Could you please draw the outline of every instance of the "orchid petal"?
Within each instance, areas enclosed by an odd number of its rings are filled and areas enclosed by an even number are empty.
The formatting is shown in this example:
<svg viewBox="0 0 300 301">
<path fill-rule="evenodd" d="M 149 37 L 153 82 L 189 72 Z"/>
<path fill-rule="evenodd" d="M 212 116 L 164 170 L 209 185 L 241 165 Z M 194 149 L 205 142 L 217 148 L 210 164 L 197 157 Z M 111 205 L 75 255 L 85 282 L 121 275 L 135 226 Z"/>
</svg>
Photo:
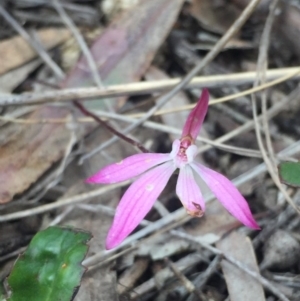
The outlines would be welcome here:
<svg viewBox="0 0 300 301">
<path fill-rule="evenodd" d="M 183 205 L 191 216 L 200 217 L 204 214 L 205 208 L 205 202 L 199 187 L 194 179 L 193 171 L 189 165 L 185 165 L 185 166 L 181 168 L 178 179 L 176 188 L 176 192 Z"/>
<path fill-rule="evenodd" d="M 180 149 L 180 145 L 181 143 L 179 139 L 177 139 L 173 141 L 172 146 L 172 150 L 170 154 L 170 157 L 173 159 L 175 159 Z"/>
<path fill-rule="evenodd" d="M 232 183 L 232 182 L 222 175 L 214 171 L 195 162 L 190 165 L 200 176 L 206 183 L 210 189 L 216 197 L 229 212 L 242 223 L 250 228 L 259 229 L 259 227 L 253 217 L 247 202 L 238 190 Z"/>
<path fill-rule="evenodd" d="M 197 146 L 193 144 L 194 145 L 191 145 L 187 148 L 186 153 L 188 163 L 189 163 L 193 162 L 194 158 L 197 154 L 198 150 L 198 147 Z"/>
<path fill-rule="evenodd" d="M 139 175 L 151 168 L 155 166 L 165 162 L 171 160 L 170 154 L 148 153 L 143 153 L 141 154 L 137 154 L 126 158 L 118 163 L 114 163 L 107 166 L 103 168 L 98 172 L 86 180 L 87 183 L 104 183 L 108 184 L 120 182 L 124 181 Z"/>
<path fill-rule="evenodd" d="M 182 134 L 182 138 L 189 136 L 194 140 L 196 139 L 198 135 L 203 122 L 207 112 L 209 99 L 209 93 L 207 89 L 203 89 L 200 98 L 197 103 L 195 107 L 190 113 L 188 117 L 184 126 Z"/>
<path fill-rule="evenodd" d="M 167 162 L 147 172 L 134 182 L 128 189 L 123 196 L 116 210 L 116 212 L 112 226 L 109 231 L 106 241 L 106 248 L 110 249 L 115 247 L 121 243 L 137 226 L 150 210 L 156 200 L 166 185 L 169 179 L 176 168 L 173 162 Z"/>
</svg>

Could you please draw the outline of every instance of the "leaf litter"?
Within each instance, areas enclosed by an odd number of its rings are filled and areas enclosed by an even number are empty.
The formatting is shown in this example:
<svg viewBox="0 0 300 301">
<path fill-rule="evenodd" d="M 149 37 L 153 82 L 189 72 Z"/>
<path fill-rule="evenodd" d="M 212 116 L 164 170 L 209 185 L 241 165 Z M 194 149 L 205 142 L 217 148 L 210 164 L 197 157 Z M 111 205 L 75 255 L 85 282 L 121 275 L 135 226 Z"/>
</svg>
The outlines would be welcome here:
<svg viewBox="0 0 300 301">
<path fill-rule="evenodd" d="M 14 222 L 2 222 L 0 228 L 0 269 L 7 271 L 6 266 L 14 261 L 17 255 L 36 232 L 52 224 L 73 225 L 92 232 L 94 236 L 89 252 L 90 265 L 75 300 L 200 300 L 247 300 L 244 293 L 249 291 L 248 300 L 299 300 L 299 283 L 298 251 L 299 245 L 299 216 L 286 202 L 265 170 L 240 187 L 262 229 L 258 232 L 244 228 L 215 201 L 207 203 L 206 214 L 200 219 L 186 221 L 175 220 L 169 224 L 177 230 L 162 229 L 139 240 L 133 246 L 108 252 L 104 250 L 104 242 L 117 204 L 124 191 L 119 188 L 80 203 L 21 219 L 22 210 L 35 208 L 62 198 L 77 196 L 96 189 L 84 183 L 84 179 L 102 167 L 137 152 L 135 148 L 123 141 L 119 141 L 86 160 L 83 165 L 78 165 L 78 159 L 109 139 L 112 135 L 95 123 L 81 123 L 76 120 L 81 115 L 70 103 L 63 105 L 47 104 L 25 110 L 12 119 L 66 119 L 68 123 L 17 124 L 12 121 L 1 126 L 0 168 L 1 216 L 13 213 L 17 214 Z M 214 41 L 224 33 L 249 1 L 233 0 L 227 8 L 226 1 L 158 1 L 94 1 L 86 3 L 71 1 L 72 5 L 64 7 L 87 41 L 104 85 L 133 83 L 142 80 L 158 81 L 165 78 L 182 77 L 194 67 L 214 45 Z M 59 81 L 44 62 L 33 64 L 37 54 L 25 55 L 22 61 L 8 57 L 2 77 L 12 71 L 23 73 L 6 93 L 44 92 L 59 88 L 94 86 L 91 74 L 84 56 L 75 64 L 74 53 L 52 41 L 50 54 L 53 60 L 67 71 L 72 68 L 63 82 Z M 233 41 L 235 46 L 223 50 L 214 61 L 205 67 L 202 76 L 220 74 L 226 79 L 227 74 L 255 70 L 261 32 L 269 11 L 268 4 L 260 5 Z M 222 140 L 224 144 L 237 148 L 258 149 L 253 127 L 247 131 L 240 128 L 252 119 L 250 97 L 242 97 L 210 108 L 201 135 L 214 141 L 233 131 L 239 132 L 234 138 Z M 296 92 L 298 81 L 290 80 L 267 90 L 268 110 L 288 98 L 291 102 L 269 118 L 270 134 L 276 154 L 299 141 L 299 98 Z M 270 40 L 269 67 L 276 69 L 299 65 L 298 23 L 300 10 L 294 3 L 281 3 L 278 7 Z M 47 30 L 67 31 L 55 10 L 44 1 L 39 6 L 33 1 L 18 1 L 4 8 L 17 19 L 27 31 L 47 32 Z M 217 148 L 210 148 L 201 154 L 201 162 L 231 178 L 241 177 L 261 163 L 263 159 L 245 157 Z M 105 101 L 95 99 L 84 104 L 94 112 L 102 110 L 125 114 L 147 112 L 154 104 L 158 94 L 145 93 L 139 96 L 110 98 Z M 177 175 L 174 175 L 159 201 L 136 231 L 141 231 L 146 224 L 169 218 L 181 205 L 173 192 Z M 169 152 L 172 138 L 159 127 L 157 131 L 142 126 L 131 132 L 130 136 L 155 152 Z M 209 90 L 213 97 L 219 97 L 250 89 L 250 84 L 236 85 L 232 81 L 227 85 L 216 85 Z M 194 88 L 182 92 L 168 103 L 169 109 L 195 102 L 201 91 Z M 157 123 L 180 129 L 187 113 L 183 111 L 152 118 Z M 14 49 L 13 39 L 22 39 L 9 29 L 0 42 Z M 300 201 L 295 188 L 288 188 L 287 192 L 296 204 Z M 12 106 L 2 110 L 2 117 L 15 112 L 18 108 Z M 49 16 L 49 24 L 34 15 L 41 11 Z M 114 125 L 121 129 L 127 126 L 127 122 L 115 120 Z M 300 159 L 296 150 L 285 160 Z M 170 262 L 174 264 L 179 274 L 170 269 Z M 7 275 L 3 271 L 0 275 L 2 282 Z M 251 277 L 251 272 L 259 273 L 260 277 Z M 8 29 L 10 25 L 2 23 L 2 29 Z M 226 21 L 224 15 L 231 15 Z"/>
</svg>

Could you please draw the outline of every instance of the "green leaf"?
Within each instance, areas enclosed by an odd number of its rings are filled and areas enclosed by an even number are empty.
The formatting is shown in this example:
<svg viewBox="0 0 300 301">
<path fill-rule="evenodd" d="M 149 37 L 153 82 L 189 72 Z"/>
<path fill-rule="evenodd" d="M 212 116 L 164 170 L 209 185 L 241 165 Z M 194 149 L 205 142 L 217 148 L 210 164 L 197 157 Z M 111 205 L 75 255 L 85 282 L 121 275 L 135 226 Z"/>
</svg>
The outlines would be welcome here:
<svg viewBox="0 0 300 301">
<path fill-rule="evenodd" d="M 284 162 L 279 164 L 279 173 L 281 182 L 288 185 L 296 187 L 300 187 L 300 162 Z"/>
<path fill-rule="evenodd" d="M 78 290 L 82 276 L 86 269 L 81 264 L 88 250 L 87 242 L 91 239 L 91 234 L 78 229 L 58 227 L 51 227 L 40 232 L 35 235 L 26 251 L 18 258 L 8 279 L 8 283 L 12 292 L 11 297 L 7 300 L 12 301 L 66 301 L 73 300 Z"/>
</svg>

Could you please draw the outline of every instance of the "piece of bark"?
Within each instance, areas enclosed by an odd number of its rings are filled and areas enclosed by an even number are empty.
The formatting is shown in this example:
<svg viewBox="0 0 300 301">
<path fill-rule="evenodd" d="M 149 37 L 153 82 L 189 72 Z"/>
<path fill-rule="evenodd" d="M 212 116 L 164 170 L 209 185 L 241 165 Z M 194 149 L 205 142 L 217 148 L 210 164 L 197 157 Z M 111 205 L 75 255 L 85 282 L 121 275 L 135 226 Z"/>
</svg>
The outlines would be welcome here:
<svg viewBox="0 0 300 301">
<path fill-rule="evenodd" d="M 265 301 L 264 291 L 262 285 L 255 279 L 226 260 L 222 260 L 221 264 L 227 285 L 230 298 L 231 301 Z M 259 269 L 257 263 L 253 247 L 249 238 L 242 234 L 237 232 L 232 232 L 232 233 L 217 243 L 217 248 L 241 262 L 250 269 L 259 273 Z"/>
<path fill-rule="evenodd" d="M 135 261 L 133 265 L 124 272 L 122 274 L 119 278 L 118 281 L 118 285 L 117 290 L 119 294 L 122 294 L 129 290 L 133 288 L 136 281 L 140 278 L 147 268 L 149 263 L 149 259 L 145 258 L 140 258 Z"/>
</svg>

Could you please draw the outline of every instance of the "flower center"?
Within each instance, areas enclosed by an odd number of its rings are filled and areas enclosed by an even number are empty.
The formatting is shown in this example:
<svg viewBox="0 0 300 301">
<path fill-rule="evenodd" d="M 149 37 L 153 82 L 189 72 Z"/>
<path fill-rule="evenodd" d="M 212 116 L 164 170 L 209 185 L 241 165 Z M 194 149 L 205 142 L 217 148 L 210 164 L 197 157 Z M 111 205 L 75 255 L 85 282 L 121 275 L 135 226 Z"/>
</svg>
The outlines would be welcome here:
<svg viewBox="0 0 300 301">
<path fill-rule="evenodd" d="M 183 137 L 180 141 L 180 145 L 179 150 L 177 154 L 177 158 L 181 161 L 185 163 L 188 161 L 187 155 L 186 152 L 187 148 L 193 144 L 193 140 L 191 136 L 188 135 L 188 136 Z"/>
<path fill-rule="evenodd" d="M 191 136 L 188 135 L 180 139 L 177 139 L 173 142 L 172 149 L 170 156 L 174 161 L 175 164 L 177 168 L 181 168 L 188 164 L 192 162 L 194 158 L 197 153 L 197 148 Z"/>
</svg>

